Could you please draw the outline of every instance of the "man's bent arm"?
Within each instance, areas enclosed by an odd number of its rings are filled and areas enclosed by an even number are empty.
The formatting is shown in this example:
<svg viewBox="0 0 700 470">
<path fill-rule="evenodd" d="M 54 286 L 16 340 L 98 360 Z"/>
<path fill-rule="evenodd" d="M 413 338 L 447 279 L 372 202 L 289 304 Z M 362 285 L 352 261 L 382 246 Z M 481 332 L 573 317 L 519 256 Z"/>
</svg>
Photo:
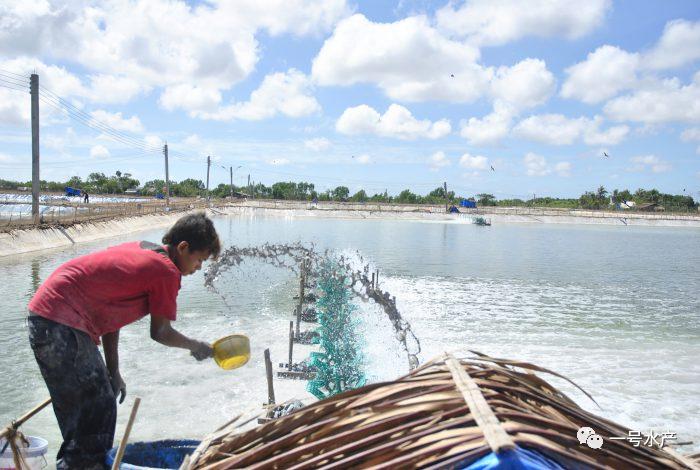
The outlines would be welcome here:
<svg viewBox="0 0 700 470">
<path fill-rule="evenodd" d="M 202 360 L 197 356 L 211 357 L 213 353 L 209 344 L 189 338 L 176 330 L 171 325 L 170 320 L 157 315 L 151 315 L 150 332 L 151 338 L 161 344 L 171 347 L 175 347 L 190 350 L 197 359 Z"/>
<path fill-rule="evenodd" d="M 106 365 L 111 377 L 112 376 L 119 372 L 119 357 L 118 352 L 119 334 L 119 330 L 102 335 L 102 341 Z"/>
</svg>

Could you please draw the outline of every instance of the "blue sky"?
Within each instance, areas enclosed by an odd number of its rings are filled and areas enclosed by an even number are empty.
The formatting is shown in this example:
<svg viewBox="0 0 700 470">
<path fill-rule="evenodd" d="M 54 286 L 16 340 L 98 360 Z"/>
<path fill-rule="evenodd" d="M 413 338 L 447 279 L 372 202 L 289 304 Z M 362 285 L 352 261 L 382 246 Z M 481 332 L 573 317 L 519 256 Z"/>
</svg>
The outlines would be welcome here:
<svg viewBox="0 0 700 470">
<path fill-rule="evenodd" d="M 461 195 L 489 192 L 500 198 L 540 196 L 574 197 L 594 188 L 651 188 L 700 197 L 700 4 L 695 1 L 570 0 L 364 1 L 253 0 L 192 2 L 158 0 L 68 1 L 9 1 L 0 6 L 0 165 L 0 179 L 31 179 L 28 75 L 36 70 L 42 87 L 41 126 L 42 179 L 57 180 L 93 172 L 129 172 L 142 182 L 163 177 L 163 159 L 157 148 L 169 142 L 171 179 L 206 178 L 206 156 L 213 155 L 212 186 L 228 181 L 228 166 L 238 167 L 234 183 L 243 184 L 248 178 L 268 184 L 283 180 L 313 182 L 320 191 L 343 184 L 354 190 L 397 193 L 406 188 L 424 194 L 445 182 Z M 124 138 L 117 142 L 97 129 L 106 125 Z"/>
</svg>

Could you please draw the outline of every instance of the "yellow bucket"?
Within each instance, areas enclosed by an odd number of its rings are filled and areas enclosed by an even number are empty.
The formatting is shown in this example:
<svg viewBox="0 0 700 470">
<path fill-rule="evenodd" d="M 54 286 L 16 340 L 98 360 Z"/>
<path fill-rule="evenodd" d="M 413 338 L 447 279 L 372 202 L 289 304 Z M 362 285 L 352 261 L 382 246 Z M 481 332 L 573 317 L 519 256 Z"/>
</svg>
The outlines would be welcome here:
<svg viewBox="0 0 700 470">
<path fill-rule="evenodd" d="M 216 362 L 222 369 L 229 370 L 237 368 L 247 363 L 250 357 L 250 343 L 247 336 L 238 334 L 234 334 L 220 339 L 213 343 L 212 346 L 214 353 L 214 358 Z"/>
</svg>

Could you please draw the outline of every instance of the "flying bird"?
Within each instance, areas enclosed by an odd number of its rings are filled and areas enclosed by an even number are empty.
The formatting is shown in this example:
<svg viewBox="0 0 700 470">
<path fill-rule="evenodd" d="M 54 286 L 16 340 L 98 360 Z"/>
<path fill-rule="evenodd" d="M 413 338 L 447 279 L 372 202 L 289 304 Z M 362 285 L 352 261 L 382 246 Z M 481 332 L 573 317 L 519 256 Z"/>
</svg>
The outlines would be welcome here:
<svg viewBox="0 0 700 470">
<path fill-rule="evenodd" d="M 452 77 L 450 78 L 454 78 L 454 74 L 449 75 Z"/>
<path fill-rule="evenodd" d="M 490 167 L 492 171 L 495 171 L 495 168 L 491 165 Z"/>
<path fill-rule="evenodd" d="M 609 155 L 605 152 L 603 152 L 603 155 L 608 158 L 609 158 Z"/>
</svg>

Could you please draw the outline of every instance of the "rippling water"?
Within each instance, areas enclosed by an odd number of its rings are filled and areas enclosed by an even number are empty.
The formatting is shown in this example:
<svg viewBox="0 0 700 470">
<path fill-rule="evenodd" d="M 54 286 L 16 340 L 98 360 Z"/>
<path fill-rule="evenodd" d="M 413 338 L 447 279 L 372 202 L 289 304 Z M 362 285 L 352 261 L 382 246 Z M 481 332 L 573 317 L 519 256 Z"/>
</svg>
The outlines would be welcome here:
<svg viewBox="0 0 700 470">
<path fill-rule="evenodd" d="M 381 286 L 395 295 L 402 315 L 411 323 L 423 346 L 422 361 L 446 350 L 464 353 L 471 349 L 495 356 L 531 361 L 565 374 L 594 395 L 601 409 L 565 383 L 550 379 L 585 408 L 639 430 L 676 431 L 681 440 L 693 440 L 700 449 L 700 249 L 700 231 L 693 229 L 539 225 L 495 225 L 491 227 L 403 221 L 271 218 L 248 215 L 217 218 L 216 225 L 226 244 L 248 245 L 299 241 L 349 254 L 358 251 L 381 272 Z M 267 399 L 262 351 L 269 346 L 274 362 L 286 361 L 288 325 L 298 283 L 290 274 L 252 261 L 224 276 L 217 285 L 226 299 L 204 290 L 202 273 L 183 279 L 176 326 L 189 335 L 210 341 L 236 331 L 251 336 L 252 361 L 242 369 L 223 372 L 212 362 L 197 363 L 181 350 L 166 348 L 150 340 L 146 320 L 123 329 L 120 347 L 121 367 L 130 398 L 141 396 L 143 400 L 132 436 L 133 440 L 203 436 L 238 413 L 257 409 Z M 7 422 L 42 400 L 47 393 L 27 343 L 24 321 L 26 304 L 36 286 L 61 263 L 73 257 L 127 240 L 159 240 L 162 230 L 63 249 L 0 259 L 2 275 L 0 317 L 0 421 Z M 368 374 L 375 380 L 394 378 L 408 368 L 386 320 L 375 306 L 363 305 L 363 330 L 367 339 Z M 50 409 L 31 419 L 24 430 L 49 438 L 53 454 L 61 439 Z M 301 382 L 275 381 L 277 399 L 310 398 Z M 121 404 L 117 435 L 122 433 L 129 409 Z M 296 346 L 295 360 L 303 358 L 310 348 Z"/>
</svg>

